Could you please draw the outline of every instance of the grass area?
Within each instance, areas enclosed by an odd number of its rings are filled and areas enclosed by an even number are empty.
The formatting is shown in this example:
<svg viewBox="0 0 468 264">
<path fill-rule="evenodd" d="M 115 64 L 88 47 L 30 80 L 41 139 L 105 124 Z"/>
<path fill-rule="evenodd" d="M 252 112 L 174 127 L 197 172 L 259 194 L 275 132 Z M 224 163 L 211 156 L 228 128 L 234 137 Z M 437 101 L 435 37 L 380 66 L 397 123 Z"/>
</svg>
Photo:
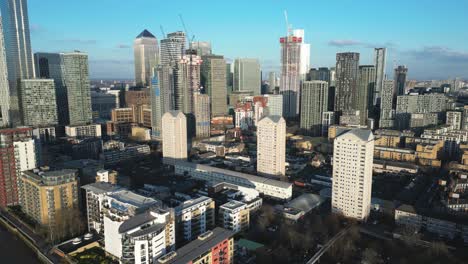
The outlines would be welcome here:
<svg viewBox="0 0 468 264">
<path fill-rule="evenodd" d="M 112 264 L 117 263 L 119 262 L 115 260 L 107 256 L 106 256 L 105 252 L 102 248 L 98 247 L 94 247 L 94 248 L 89 249 L 77 254 L 73 256 L 73 260 L 74 260 L 79 264 Z"/>
</svg>

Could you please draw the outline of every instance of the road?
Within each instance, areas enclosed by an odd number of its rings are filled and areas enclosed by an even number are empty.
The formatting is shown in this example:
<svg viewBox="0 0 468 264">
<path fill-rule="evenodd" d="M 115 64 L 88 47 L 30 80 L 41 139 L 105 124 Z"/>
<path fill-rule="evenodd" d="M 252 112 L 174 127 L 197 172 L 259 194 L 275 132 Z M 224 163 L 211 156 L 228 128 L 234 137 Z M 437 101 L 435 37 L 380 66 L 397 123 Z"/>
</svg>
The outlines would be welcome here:
<svg viewBox="0 0 468 264">
<path fill-rule="evenodd" d="M 307 263 L 308 264 L 312 264 L 316 263 L 327 250 L 337 241 L 341 238 L 349 231 L 350 227 L 346 227 L 348 228 L 342 230 L 333 237 L 316 253 Z"/>
</svg>

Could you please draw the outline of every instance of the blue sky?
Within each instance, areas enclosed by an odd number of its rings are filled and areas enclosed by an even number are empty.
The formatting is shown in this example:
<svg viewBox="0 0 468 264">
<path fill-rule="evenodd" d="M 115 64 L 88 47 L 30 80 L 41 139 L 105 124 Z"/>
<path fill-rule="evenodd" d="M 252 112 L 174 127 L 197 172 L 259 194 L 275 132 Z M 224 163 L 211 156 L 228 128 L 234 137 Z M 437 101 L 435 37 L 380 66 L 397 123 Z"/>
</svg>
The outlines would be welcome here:
<svg viewBox="0 0 468 264">
<path fill-rule="evenodd" d="M 134 78 L 132 44 L 135 37 L 146 27 L 161 40 L 161 24 L 166 33 L 183 29 L 178 15 L 183 14 L 190 35 L 195 35 L 195 40 L 211 41 L 214 53 L 233 59 L 237 57 L 251 57 L 260 59 L 264 71 L 277 70 L 279 66 L 279 38 L 287 33 L 283 11 L 288 10 L 289 21 L 294 28 L 305 28 L 306 42 L 311 43 L 311 67 L 334 66 L 336 52 L 351 51 L 361 52 L 361 64 L 372 64 L 373 46 L 384 46 L 389 47 L 387 65 L 389 74 L 394 63 L 408 65 L 411 79 L 444 79 L 450 77 L 468 77 L 468 1 L 462 0 L 429 1 L 405 0 L 338 0 L 334 1 L 312 0 L 237 0 L 233 1 L 217 0 L 201 0 L 197 1 L 175 0 L 170 1 L 150 0 L 28 0 L 33 50 L 50 52 L 80 50 L 89 53 L 91 78 Z"/>
</svg>

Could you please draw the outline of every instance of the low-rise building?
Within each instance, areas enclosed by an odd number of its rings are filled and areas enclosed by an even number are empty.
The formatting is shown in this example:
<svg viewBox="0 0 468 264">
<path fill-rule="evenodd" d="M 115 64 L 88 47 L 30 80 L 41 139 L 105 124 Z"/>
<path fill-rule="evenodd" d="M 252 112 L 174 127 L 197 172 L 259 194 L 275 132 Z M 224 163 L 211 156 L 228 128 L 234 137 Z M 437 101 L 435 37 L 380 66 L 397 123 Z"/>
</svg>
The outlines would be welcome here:
<svg viewBox="0 0 468 264">
<path fill-rule="evenodd" d="M 101 125 L 99 124 L 91 124 L 87 125 L 65 126 L 65 132 L 66 136 L 71 137 L 81 138 L 88 137 L 101 137 L 102 133 L 101 132 Z"/>
<path fill-rule="evenodd" d="M 118 149 L 116 149 L 105 151 L 101 154 L 101 160 L 103 160 L 106 165 L 110 165 L 118 163 L 118 162 L 131 159 L 148 155 L 152 152 L 149 146 L 145 144 L 140 144 L 142 145 L 135 144 L 137 145 L 129 145 L 123 146 Z"/>
<path fill-rule="evenodd" d="M 218 215 L 219 219 L 219 225 L 224 228 L 237 232 L 244 231 L 248 230 L 250 222 L 250 216 L 249 211 L 246 204 L 238 201 L 232 200 L 220 206 Z"/>
<path fill-rule="evenodd" d="M 206 232 L 198 237 L 198 239 L 173 252 L 167 254 L 158 259 L 155 263 L 162 264 L 185 264 L 189 263 L 196 264 L 216 264 L 220 263 L 227 264 L 233 264 L 234 262 L 235 249 L 233 236 L 236 232 L 220 228 L 215 228 L 214 230 Z"/>
<path fill-rule="evenodd" d="M 186 175 L 196 179 L 203 180 L 213 183 L 217 183 L 226 182 L 232 184 L 255 189 L 260 193 L 269 198 L 281 200 L 290 200 L 292 196 L 292 185 L 291 183 L 275 180 L 257 176 L 233 171 L 195 163 L 185 162 L 181 162 L 175 166 L 175 173 L 178 175 Z"/>
</svg>

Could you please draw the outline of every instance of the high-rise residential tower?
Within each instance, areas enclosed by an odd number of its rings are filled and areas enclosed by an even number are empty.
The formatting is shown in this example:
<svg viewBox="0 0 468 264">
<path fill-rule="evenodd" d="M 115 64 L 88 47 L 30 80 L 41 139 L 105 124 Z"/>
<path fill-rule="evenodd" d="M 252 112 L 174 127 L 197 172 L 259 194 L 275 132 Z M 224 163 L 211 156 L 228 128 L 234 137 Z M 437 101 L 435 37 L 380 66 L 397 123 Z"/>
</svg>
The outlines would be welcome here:
<svg viewBox="0 0 468 264">
<path fill-rule="evenodd" d="M 55 87 L 53 79 L 22 79 L 20 83 L 19 92 L 19 101 L 22 123 L 27 126 L 42 127 L 58 125 L 58 122 Z"/>
<path fill-rule="evenodd" d="M 5 129 L 0 130 L 0 207 L 4 207 L 12 205 L 17 205 L 19 201 L 18 186 L 18 173 L 17 169 L 21 167 L 18 163 L 18 154 L 15 148 L 15 142 L 32 139 L 32 128 L 22 127 L 21 128 Z"/>
<path fill-rule="evenodd" d="M 89 78 L 88 55 L 80 52 L 73 52 L 69 53 L 36 53 L 34 57 L 38 78 L 54 79 L 56 94 L 56 102 L 58 113 L 59 125 L 78 125 L 88 123 L 92 121 L 92 117 L 91 96 Z"/>
<path fill-rule="evenodd" d="M 357 109 L 360 113 L 360 125 L 365 126 L 367 121 L 369 109 L 373 106 L 373 99 L 375 87 L 376 74 L 376 70 L 375 66 L 371 65 L 363 65 L 359 66 L 358 81 L 357 87 L 358 91 L 356 103 L 357 103 L 356 111 Z"/>
<path fill-rule="evenodd" d="M 395 93 L 394 97 L 396 102 L 396 96 L 404 95 L 405 93 L 406 81 L 408 70 L 409 69 L 405 66 L 404 66 L 401 65 L 394 69 L 394 78 L 395 84 L 394 82 L 395 88 L 394 93 Z"/>
<path fill-rule="evenodd" d="M 159 63 L 159 51 L 158 42 L 155 36 L 146 29 L 138 35 L 134 41 L 134 53 L 135 73 L 135 77 L 136 85 L 145 87 L 150 85 L 153 72 L 153 68 Z"/>
<path fill-rule="evenodd" d="M 4 38 L 3 33 L 3 27 L 0 19 L 0 128 L 10 126 L 10 94 L 7 69 Z"/>
<path fill-rule="evenodd" d="M 181 31 L 176 31 L 178 32 L 169 33 L 166 38 L 160 41 L 160 64 L 165 65 L 171 65 L 171 62 L 175 63 L 182 58 L 185 53 L 186 47 L 186 38 L 185 33 Z"/>
<path fill-rule="evenodd" d="M 286 170 L 285 168 L 286 158 L 286 121 L 280 116 L 267 116 L 259 121 L 257 127 L 257 172 L 261 175 L 269 177 L 284 178 Z"/>
<path fill-rule="evenodd" d="M 211 55 L 202 57 L 203 62 L 201 66 L 202 84 L 204 88 L 206 93 L 210 96 L 211 104 L 211 113 L 212 117 L 222 116 L 226 115 L 227 111 L 227 93 L 226 68 L 226 64 L 225 60 L 223 56 L 215 55 Z"/>
<path fill-rule="evenodd" d="M 338 136 L 334 141 L 333 164 L 332 206 L 332 212 L 343 216 L 360 220 L 365 220 L 369 216 L 371 203 L 372 174 L 374 143 L 374 136 L 370 130 L 357 129 L 353 129 Z"/>
<path fill-rule="evenodd" d="M 296 117 L 299 113 L 300 86 L 301 76 L 301 52 L 303 39 L 292 34 L 288 36 L 280 38 L 281 52 L 281 77 L 280 92 L 283 96 L 283 117 Z"/>
<path fill-rule="evenodd" d="M 210 117 L 211 119 L 210 110 L 210 98 L 207 94 L 194 93 L 194 108 L 195 126 L 196 138 L 208 138 L 210 135 Z"/>
<path fill-rule="evenodd" d="M 373 98 L 373 103 L 374 107 L 378 102 L 381 97 L 381 91 L 382 91 L 385 78 L 386 58 L 386 48 L 375 48 L 374 51 L 374 64 L 376 73 L 375 76 L 376 76 L 375 81 L 375 91 L 372 98 Z"/>
<path fill-rule="evenodd" d="M 162 123 L 164 124 L 162 127 L 163 160 L 163 164 L 174 165 L 178 162 L 187 160 L 187 120 L 184 114 L 180 111 L 169 111 L 164 114 L 162 118 Z"/>
<path fill-rule="evenodd" d="M 173 70 L 171 66 L 165 65 L 159 65 L 155 71 L 153 76 L 152 83 L 150 90 L 151 108 L 151 118 L 152 136 L 160 140 L 162 137 L 162 118 L 164 114 L 169 111 L 173 108 L 172 81 L 173 77 Z"/>
<path fill-rule="evenodd" d="M 186 114 L 193 113 L 193 99 L 194 93 L 200 89 L 201 83 L 200 71 L 202 62 L 201 57 L 193 53 L 189 54 L 183 56 L 178 62 L 174 68 L 174 92 L 175 110 L 179 110 Z M 187 51 L 190 53 L 191 51 Z"/>
<path fill-rule="evenodd" d="M 357 100 L 358 90 L 357 83 L 358 85 L 359 57 L 360 57 L 359 53 L 348 52 L 344 53 L 337 53 L 336 58 L 336 76 L 335 99 L 334 110 L 339 114 L 344 111 L 357 110 Z"/>
<path fill-rule="evenodd" d="M 322 117 L 323 113 L 327 111 L 328 103 L 328 83 L 324 81 L 306 81 L 302 83 L 301 98 L 301 105 L 300 124 L 300 128 L 305 130 L 306 134 L 313 136 L 322 136 Z"/>
<path fill-rule="evenodd" d="M 394 102 L 394 92 L 395 86 L 393 80 L 385 80 L 381 92 L 380 118 L 379 128 L 393 128 L 395 124 L 394 125 L 395 113 L 395 108 L 396 102 Z"/>
<path fill-rule="evenodd" d="M 261 94 L 261 73 L 260 64 L 257 59 L 241 58 L 237 58 L 234 63 L 234 77 L 233 79 L 234 91 L 245 92 L 251 92 L 253 96 Z"/>
<path fill-rule="evenodd" d="M 3 33 L 7 66 L 9 86 L 10 90 L 10 119 L 13 125 L 19 125 L 21 121 L 19 109 L 18 94 L 19 79 L 29 79 L 34 77 L 34 68 L 32 51 L 30 41 L 30 34 L 27 3 L 27 0 L 0 0 L 0 6 L 1 16 L 3 27 Z"/>
</svg>

